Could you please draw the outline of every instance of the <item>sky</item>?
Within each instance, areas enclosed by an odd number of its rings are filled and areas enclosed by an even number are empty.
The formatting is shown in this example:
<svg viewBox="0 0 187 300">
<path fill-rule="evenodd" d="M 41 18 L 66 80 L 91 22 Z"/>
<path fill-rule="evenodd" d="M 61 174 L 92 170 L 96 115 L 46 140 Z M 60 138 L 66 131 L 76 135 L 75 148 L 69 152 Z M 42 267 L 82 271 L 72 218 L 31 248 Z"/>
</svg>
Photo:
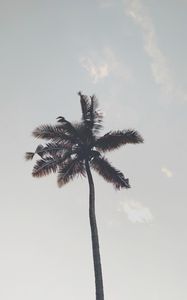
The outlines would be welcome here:
<svg viewBox="0 0 187 300">
<path fill-rule="evenodd" d="M 114 152 L 107 155 L 108 159 L 128 177 L 132 188 L 128 190 L 115 191 L 113 187 L 93 172 L 96 191 L 96 209 L 99 233 L 105 295 L 106 300 L 185 300 L 187 296 L 186 288 L 187 276 L 186 194 L 187 140 L 185 139 L 187 127 L 187 61 L 186 18 L 187 0 L 79 0 L 75 1 L 43 0 L 0 0 L 0 58 L 1 62 L 0 75 L 1 166 L 0 213 L 0 298 L 4 300 L 49 300 L 54 299 L 79 300 L 95 300 L 94 278 L 88 215 L 88 186 L 87 179 L 78 178 L 62 188 L 58 188 L 55 175 L 39 179 L 31 178 L 33 162 L 24 162 L 24 152 L 33 151 L 40 141 L 34 139 L 30 133 L 40 124 L 55 124 L 57 116 L 62 115 L 71 121 L 80 120 L 81 114 L 78 91 L 89 95 L 96 94 L 105 117 L 103 134 L 110 130 L 134 128 L 139 131 L 144 138 L 144 145 L 127 145 Z"/>
</svg>

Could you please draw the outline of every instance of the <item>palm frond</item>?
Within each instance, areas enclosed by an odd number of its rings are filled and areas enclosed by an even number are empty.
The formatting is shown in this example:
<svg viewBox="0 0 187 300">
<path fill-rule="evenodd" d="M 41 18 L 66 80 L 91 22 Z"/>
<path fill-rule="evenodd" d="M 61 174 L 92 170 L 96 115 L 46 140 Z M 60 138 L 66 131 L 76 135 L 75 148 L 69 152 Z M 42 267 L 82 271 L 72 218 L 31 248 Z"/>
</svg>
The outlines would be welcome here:
<svg viewBox="0 0 187 300">
<path fill-rule="evenodd" d="M 46 145 L 41 148 L 38 149 L 37 154 L 41 156 L 42 158 L 48 155 L 52 156 L 53 157 L 57 157 L 55 156 L 62 157 L 67 150 L 65 146 L 64 148 L 64 145 L 60 143 L 47 143 Z"/>
<path fill-rule="evenodd" d="M 84 95 L 80 92 L 79 91 L 80 100 L 82 112 L 82 118 L 85 122 L 90 120 L 88 120 L 89 114 L 89 112 L 91 108 L 91 102 L 88 96 Z"/>
<path fill-rule="evenodd" d="M 55 150 L 49 149 L 51 150 L 48 149 L 48 155 L 51 154 L 48 157 L 46 151 L 45 154 L 42 154 L 42 159 L 38 160 L 37 160 L 32 173 L 33 177 L 40 177 L 45 176 L 51 173 L 52 172 L 56 172 L 59 167 L 63 165 L 62 164 L 66 162 L 66 160 L 68 161 L 72 155 L 76 154 L 76 151 L 71 151 L 65 150 L 58 155 L 57 156 L 56 152 L 52 152 Z M 47 147 L 48 146 L 44 147 L 44 152 L 47 148 Z M 50 145 L 51 147 L 51 143 L 46 145 Z"/>
<path fill-rule="evenodd" d="M 85 169 L 84 165 L 82 161 L 80 161 L 78 157 L 74 157 L 76 158 L 71 158 L 67 160 L 63 163 L 62 164 L 59 169 L 57 183 L 58 181 L 58 186 L 61 187 L 66 184 L 71 180 L 77 175 L 80 175 L 85 176 Z"/>
<path fill-rule="evenodd" d="M 25 159 L 28 160 L 32 160 L 35 154 L 34 152 L 26 152 L 25 155 Z"/>
<path fill-rule="evenodd" d="M 45 158 L 45 156 L 50 155 L 55 156 L 59 152 L 65 151 L 65 149 L 61 144 L 57 143 L 49 143 L 45 146 L 41 145 L 41 144 L 37 146 L 35 152 L 26 152 L 25 155 L 25 159 L 28 160 L 32 160 L 35 154 L 38 154 L 41 158 Z"/>
<path fill-rule="evenodd" d="M 39 154 L 42 158 L 42 155 L 39 153 L 42 153 L 42 149 L 44 148 L 43 145 L 38 145 L 35 151 L 36 152 L 26 152 L 25 155 L 25 159 L 28 160 L 32 160 L 35 154 Z"/>
<path fill-rule="evenodd" d="M 94 146 L 99 150 L 104 152 L 119 148 L 119 147 L 128 143 L 128 144 L 132 144 L 143 143 L 143 139 L 139 133 L 137 131 L 128 129 L 129 130 L 117 131 L 111 131 L 106 134 L 98 139 L 95 143 Z"/>
<path fill-rule="evenodd" d="M 83 93 L 79 92 L 80 99 L 82 112 L 82 119 L 84 123 L 89 129 L 94 131 L 95 132 L 96 132 L 102 128 L 101 122 L 102 123 L 103 116 L 99 110 L 97 110 L 98 106 L 98 102 L 96 97 L 94 95 L 90 97 L 87 96 L 82 94 Z"/>
<path fill-rule="evenodd" d="M 32 173 L 33 177 L 42 177 L 47 175 L 51 173 L 52 172 L 56 172 L 60 161 L 60 159 L 55 159 L 51 157 L 45 157 L 45 159 L 43 159 L 37 160 Z"/>
<path fill-rule="evenodd" d="M 99 157 L 95 157 L 92 161 L 91 159 L 91 167 L 96 171 L 108 182 L 112 183 L 116 189 L 125 188 L 130 188 L 129 181 L 127 178 L 125 178 L 122 172 L 116 169 L 110 164 L 106 158 L 97 156 Z"/>
<path fill-rule="evenodd" d="M 46 140 L 50 140 L 54 141 L 58 143 L 59 142 L 69 143 L 74 142 L 74 139 L 70 136 L 64 133 L 63 129 L 59 126 L 46 125 L 42 125 L 38 127 L 33 131 L 33 136 L 37 138 L 45 139 Z"/>
<path fill-rule="evenodd" d="M 58 127 L 66 134 L 69 136 L 73 137 L 75 140 L 79 141 L 79 136 L 75 126 L 71 122 L 67 121 L 64 117 L 60 116 L 58 117 L 57 118 L 57 119 L 60 124 Z"/>
<path fill-rule="evenodd" d="M 81 122 L 74 124 L 74 125 L 77 131 L 81 142 L 77 143 L 80 145 L 85 145 L 83 144 L 89 145 L 93 143 L 94 142 L 94 138 L 91 129 L 86 126 L 85 125 L 83 122 Z"/>
<path fill-rule="evenodd" d="M 98 101 L 95 95 L 94 95 L 90 97 L 91 99 L 91 106 L 90 111 L 91 121 L 91 125 L 94 130 L 95 133 L 97 133 L 102 127 L 103 116 L 102 112 L 98 110 Z"/>
</svg>

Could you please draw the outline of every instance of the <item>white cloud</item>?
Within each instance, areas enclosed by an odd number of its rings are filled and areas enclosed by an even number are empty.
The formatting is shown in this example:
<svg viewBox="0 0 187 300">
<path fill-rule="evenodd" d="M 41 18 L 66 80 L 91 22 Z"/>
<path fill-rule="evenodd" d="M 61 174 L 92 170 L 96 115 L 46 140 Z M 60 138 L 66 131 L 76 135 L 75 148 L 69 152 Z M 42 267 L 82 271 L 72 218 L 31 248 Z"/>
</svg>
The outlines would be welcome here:
<svg viewBox="0 0 187 300">
<path fill-rule="evenodd" d="M 146 53 L 150 59 L 150 65 L 153 77 L 156 83 L 160 85 L 165 93 L 172 95 L 182 98 L 183 100 L 187 100 L 187 93 L 178 87 L 174 81 L 171 75 L 171 71 L 169 67 L 169 64 L 165 56 L 161 50 L 158 45 L 157 40 L 156 34 L 153 22 L 148 12 L 140 0 L 124 0 L 127 16 L 128 14 L 139 27 L 141 29 L 144 41 L 144 48 Z"/>
<path fill-rule="evenodd" d="M 93 53 L 86 56 L 83 56 L 80 60 L 81 66 L 87 71 L 89 75 L 92 79 L 93 83 L 97 83 L 99 81 L 111 75 L 113 75 L 126 81 L 130 79 L 131 78 L 131 74 L 130 70 L 126 67 L 117 59 L 115 55 L 111 49 L 106 47 L 100 54 L 97 53 Z"/>
<path fill-rule="evenodd" d="M 130 222 L 131 221 L 133 223 L 151 223 L 153 220 L 153 216 L 149 208 L 145 206 L 141 203 L 138 201 L 130 200 L 125 201 L 120 203 L 120 208 L 119 210 L 124 212 L 127 216 Z"/>
<path fill-rule="evenodd" d="M 165 167 L 162 167 L 161 170 L 164 175 L 169 178 L 173 177 L 173 175 L 172 171 Z"/>
<path fill-rule="evenodd" d="M 94 83 L 95 83 L 99 82 L 97 81 L 104 78 L 108 76 L 109 74 L 109 67 L 107 63 L 102 63 L 98 65 L 98 64 L 96 65 L 91 58 L 87 57 L 83 57 L 80 62 L 81 62 L 82 67 L 88 72 Z"/>
</svg>

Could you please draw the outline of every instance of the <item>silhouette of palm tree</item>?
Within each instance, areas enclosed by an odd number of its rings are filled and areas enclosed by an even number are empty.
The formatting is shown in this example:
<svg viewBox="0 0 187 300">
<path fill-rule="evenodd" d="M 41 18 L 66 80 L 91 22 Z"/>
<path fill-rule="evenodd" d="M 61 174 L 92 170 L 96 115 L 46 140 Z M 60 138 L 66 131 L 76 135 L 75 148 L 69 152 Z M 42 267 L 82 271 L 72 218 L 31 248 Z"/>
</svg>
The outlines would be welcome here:
<svg viewBox="0 0 187 300">
<path fill-rule="evenodd" d="M 116 189 L 125 188 L 130 188 L 129 179 L 125 178 L 122 172 L 113 167 L 110 163 L 101 153 L 117 149 L 121 146 L 129 143 L 132 144 L 142 143 L 143 139 L 139 133 L 135 130 L 111 131 L 100 137 L 98 134 L 102 127 L 103 115 L 98 109 L 98 102 L 95 96 L 88 97 L 79 92 L 82 114 L 82 120 L 77 123 L 71 123 L 61 116 L 57 118 L 58 124 L 54 126 L 50 125 L 42 125 L 36 128 L 33 132 L 34 137 L 43 139 L 49 141 L 45 146 L 39 145 L 34 152 L 27 152 L 25 156 L 27 160 L 32 159 L 36 153 L 41 158 L 35 162 L 32 174 L 35 178 L 45 176 L 53 172 L 57 172 L 58 176 L 57 180 L 60 188 L 78 175 L 87 176 L 89 185 L 89 216 L 91 232 L 92 246 L 95 277 L 96 295 L 96 300 L 104 300 L 104 294 L 99 244 L 98 233 L 95 212 L 95 195 L 94 184 L 91 172 L 90 167 L 100 174 L 107 182 L 111 182 Z"/>
</svg>

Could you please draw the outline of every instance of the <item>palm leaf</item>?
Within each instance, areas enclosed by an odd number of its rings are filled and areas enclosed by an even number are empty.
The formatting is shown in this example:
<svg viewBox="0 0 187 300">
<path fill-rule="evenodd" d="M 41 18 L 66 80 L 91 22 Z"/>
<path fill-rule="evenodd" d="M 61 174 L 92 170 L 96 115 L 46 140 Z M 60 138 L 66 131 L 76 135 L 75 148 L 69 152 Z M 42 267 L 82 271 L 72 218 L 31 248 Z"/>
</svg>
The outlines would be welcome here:
<svg viewBox="0 0 187 300">
<path fill-rule="evenodd" d="M 74 125 L 77 131 L 81 142 L 77 143 L 81 146 L 85 145 L 83 144 L 90 145 L 94 142 L 94 138 L 92 132 L 89 127 L 85 126 L 86 125 L 82 122 L 79 122 Z"/>
<path fill-rule="evenodd" d="M 90 111 L 91 121 L 91 125 L 94 130 L 95 134 L 96 133 L 102 128 L 103 115 L 98 109 L 98 101 L 95 95 L 94 95 L 90 97 L 91 99 L 91 106 Z"/>
<path fill-rule="evenodd" d="M 82 113 L 82 117 L 83 121 L 87 122 L 88 120 L 89 122 L 89 113 L 91 108 L 91 104 L 90 100 L 88 96 L 84 95 L 80 92 L 79 91 L 80 100 Z"/>
<path fill-rule="evenodd" d="M 97 110 L 98 106 L 98 102 L 97 99 L 94 95 L 90 97 L 87 96 L 82 94 L 83 93 L 79 92 L 80 99 L 82 112 L 82 119 L 84 123 L 89 129 L 94 131 L 95 132 L 102 128 L 101 121 L 102 123 L 103 115 Z"/>
<path fill-rule="evenodd" d="M 107 151 L 111 151 L 111 150 L 119 148 L 119 147 L 128 143 L 128 144 L 132 144 L 143 143 L 143 139 L 139 133 L 137 131 L 128 129 L 130 130 L 116 131 L 111 131 L 106 134 L 98 139 L 95 143 L 94 146 L 99 150 L 104 152 Z"/>
<path fill-rule="evenodd" d="M 45 176 L 51 173 L 52 172 L 56 172 L 59 164 L 60 159 L 55 159 L 51 157 L 47 157 L 44 159 L 37 160 L 32 173 L 33 177 L 40 177 Z"/>
<path fill-rule="evenodd" d="M 26 160 L 32 160 L 35 154 L 37 154 L 42 158 L 46 158 L 44 157 L 49 155 L 54 156 L 58 156 L 63 155 L 65 151 L 67 151 L 63 144 L 57 143 L 49 143 L 45 145 L 47 146 L 39 145 L 38 145 L 35 151 L 36 152 L 26 152 L 25 157 Z"/>
<path fill-rule="evenodd" d="M 99 157 L 95 157 L 92 161 L 91 159 L 91 167 L 101 175 L 107 182 L 111 182 L 115 187 L 116 189 L 125 188 L 130 188 L 129 181 L 128 179 L 124 177 L 123 173 L 116 169 L 110 164 L 106 158 L 97 156 Z"/>
<path fill-rule="evenodd" d="M 25 155 L 25 159 L 28 160 L 32 160 L 35 154 L 34 152 L 26 152 Z"/>
<path fill-rule="evenodd" d="M 46 157 L 44 156 L 51 155 L 53 157 L 57 157 L 55 156 L 61 157 L 63 156 L 66 151 L 67 153 L 67 150 L 65 146 L 64 148 L 64 144 L 58 143 L 47 143 L 46 146 L 44 146 L 37 151 L 37 154 L 41 156 L 42 157 Z"/>
<path fill-rule="evenodd" d="M 69 136 L 73 137 L 74 139 L 75 140 L 80 141 L 79 135 L 76 129 L 76 123 L 75 125 L 68 121 L 64 118 L 64 117 L 61 116 L 57 117 L 58 122 L 62 124 L 58 126 L 63 132 Z"/>
<path fill-rule="evenodd" d="M 59 126 L 46 125 L 42 125 L 38 127 L 33 131 L 33 135 L 34 137 L 49 140 L 51 140 L 58 143 L 58 142 L 62 142 L 65 144 L 71 144 L 75 139 L 68 135 L 64 133 L 63 129 Z"/>
<path fill-rule="evenodd" d="M 39 154 L 42 158 L 42 151 L 44 147 L 43 145 L 38 145 L 35 151 L 36 152 L 26 152 L 25 155 L 25 159 L 28 160 L 32 160 L 35 154 Z"/>
<path fill-rule="evenodd" d="M 71 180 L 77 175 L 80 175 L 85 176 L 85 169 L 84 165 L 82 161 L 80 161 L 78 157 L 74 157 L 76 158 L 71 158 L 67 160 L 61 165 L 59 169 L 57 183 L 58 181 L 58 186 L 61 187 L 66 184 Z"/>
</svg>

